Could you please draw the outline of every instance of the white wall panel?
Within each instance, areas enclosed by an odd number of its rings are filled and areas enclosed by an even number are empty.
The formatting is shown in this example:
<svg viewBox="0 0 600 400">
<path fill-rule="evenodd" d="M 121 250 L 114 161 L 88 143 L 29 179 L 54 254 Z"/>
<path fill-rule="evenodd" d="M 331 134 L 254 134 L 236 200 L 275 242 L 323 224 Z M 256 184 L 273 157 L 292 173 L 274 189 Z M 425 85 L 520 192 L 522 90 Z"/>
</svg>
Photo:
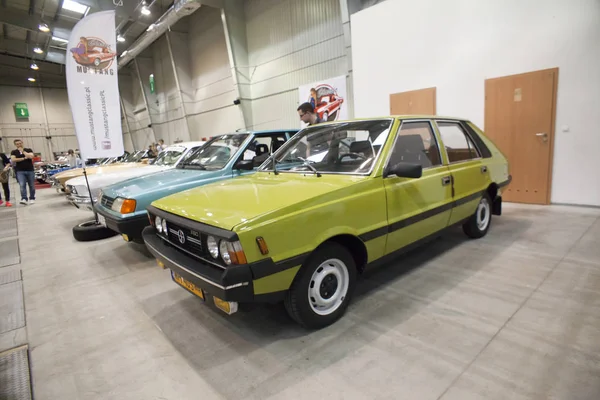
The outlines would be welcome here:
<svg viewBox="0 0 600 400">
<path fill-rule="evenodd" d="M 437 109 L 439 114 L 462 116 L 483 127 L 484 117 L 484 79 L 555 67 L 559 68 L 552 192 L 551 202 L 600 206 L 600 181 L 597 176 L 596 154 L 600 144 L 597 125 L 597 113 L 600 108 L 600 55 L 600 3 L 596 0 L 578 0 L 576 6 L 569 0 L 507 0 L 500 2 L 461 0 L 451 2 L 433 1 L 389 0 L 352 16 L 352 40 L 356 116 L 372 116 L 389 113 L 389 93 L 435 86 L 437 90 Z M 426 19 L 410 17 L 427 15 Z"/>
<path fill-rule="evenodd" d="M 348 65 L 344 41 L 339 0 L 307 0 L 301 1 L 287 0 L 283 1 L 271 0 L 247 0 L 245 4 L 249 64 L 250 62 L 253 128 L 295 127 L 300 125 L 296 110 L 298 106 L 298 86 L 318 80 L 346 74 L 348 70 Z"/>
</svg>

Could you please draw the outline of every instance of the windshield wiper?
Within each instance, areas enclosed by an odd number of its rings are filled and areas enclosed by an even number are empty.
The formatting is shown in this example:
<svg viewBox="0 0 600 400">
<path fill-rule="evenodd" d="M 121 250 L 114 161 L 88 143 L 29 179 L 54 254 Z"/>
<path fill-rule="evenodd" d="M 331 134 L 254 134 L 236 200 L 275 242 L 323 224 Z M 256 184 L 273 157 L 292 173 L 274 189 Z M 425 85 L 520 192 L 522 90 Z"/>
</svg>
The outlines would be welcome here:
<svg viewBox="0 0 600 400">
<path fill-rule="evenodd" d="M 298 156 L 298 160 L 299 159 L 303 161 L 303 166 L 305 166 L 310 169 L 315 173 L 317 177 L 321 177 L 322 176 L 317 170 L 314 166 L 311 165 L 309 160 L 303 158 Z"/>
</svg>

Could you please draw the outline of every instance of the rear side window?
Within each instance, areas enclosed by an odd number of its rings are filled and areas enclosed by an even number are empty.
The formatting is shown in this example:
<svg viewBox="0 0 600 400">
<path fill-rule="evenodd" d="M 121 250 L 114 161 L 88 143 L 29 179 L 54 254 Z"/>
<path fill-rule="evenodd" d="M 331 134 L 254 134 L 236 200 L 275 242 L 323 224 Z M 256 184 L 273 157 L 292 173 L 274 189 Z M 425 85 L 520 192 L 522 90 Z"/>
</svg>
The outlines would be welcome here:
<svg viewBox="0 0 600 400">
<path fill-rule="evenodd" d="M 448 156 L 449 162 L 452 163 L 467 161 L 481 157 L 477 148 L 459 123 L 447 122 L 437 122 L 439 132 L 446 151 Z"/>
<path fill-rule="evenodd" d="M 399 132 L 390 158 L 389 165 L 394 165 L 400 162 L 414 163 L 419 164 L 424 168 L 427 168 L 442 165 L 439 150 L 430 122 L 424 121 L 406 122 L 403 122 Z"/>
</svg>

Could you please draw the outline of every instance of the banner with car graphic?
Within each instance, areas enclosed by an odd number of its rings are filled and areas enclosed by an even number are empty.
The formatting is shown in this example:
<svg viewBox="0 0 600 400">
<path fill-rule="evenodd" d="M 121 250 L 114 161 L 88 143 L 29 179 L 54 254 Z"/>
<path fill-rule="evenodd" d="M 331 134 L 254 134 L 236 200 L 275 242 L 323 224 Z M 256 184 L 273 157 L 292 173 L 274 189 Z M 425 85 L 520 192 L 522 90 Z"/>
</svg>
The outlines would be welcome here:
<svg viewBox="0 0 600 400">
<path fill-rule="evenodd" d="M 346 75 L 326 79 L 299 87 L 299 104 L 306 102 L 311 103 L 319 117 L 323 121 L 331 121 L 348 119 L 346 84 Z"/>
<path fill-rule="evenodd" d="M 105 11 L 91 14 L 78 22 L 72 30 L 67 49 L 66 74 L 68 95 L 81 155 L 84 159 L 121 156 L 124 152 L 118 83 L 115 23 L 115 11 Z"/>
</svg>

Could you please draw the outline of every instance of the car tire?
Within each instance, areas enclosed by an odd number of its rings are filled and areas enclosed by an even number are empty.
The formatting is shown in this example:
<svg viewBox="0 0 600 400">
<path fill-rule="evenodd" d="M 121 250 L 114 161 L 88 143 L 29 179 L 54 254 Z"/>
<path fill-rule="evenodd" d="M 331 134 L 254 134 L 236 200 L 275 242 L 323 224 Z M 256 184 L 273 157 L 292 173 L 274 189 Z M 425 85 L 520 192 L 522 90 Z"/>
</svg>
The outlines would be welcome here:
<svg viewBox="0 0 600 400">
<path fill-rule="evenodd" d="M 354 259 L 348 250 L 340 244 L 334 243 L 327 243 L 315 251 L 301 267 L 292 284 L 285 298 L 285 308 L 292 319 L 307 329 L 320 329 L 332 324 L 336 321 L 345 313 L 355 287 L 357 271 Z"/>
<path fill-rule="evenodd" d="M 113 231 L 102 225 L 98 224 L 95 220 L 91 220 L 77 225 L 72 229 L 73 237 L 78 241 L 92 241 L 104 239 L 115 236 L 118 232 Z"/>
<path fill-rule="evenodd" d="M 463 231 L 468 237 L 476 239 L 486 235 L 490 227 L 492 219 L 492 204 L 488 195 L 486 192 L 481 199 L 474 214 L 463 225 Z"/>
</svg>

